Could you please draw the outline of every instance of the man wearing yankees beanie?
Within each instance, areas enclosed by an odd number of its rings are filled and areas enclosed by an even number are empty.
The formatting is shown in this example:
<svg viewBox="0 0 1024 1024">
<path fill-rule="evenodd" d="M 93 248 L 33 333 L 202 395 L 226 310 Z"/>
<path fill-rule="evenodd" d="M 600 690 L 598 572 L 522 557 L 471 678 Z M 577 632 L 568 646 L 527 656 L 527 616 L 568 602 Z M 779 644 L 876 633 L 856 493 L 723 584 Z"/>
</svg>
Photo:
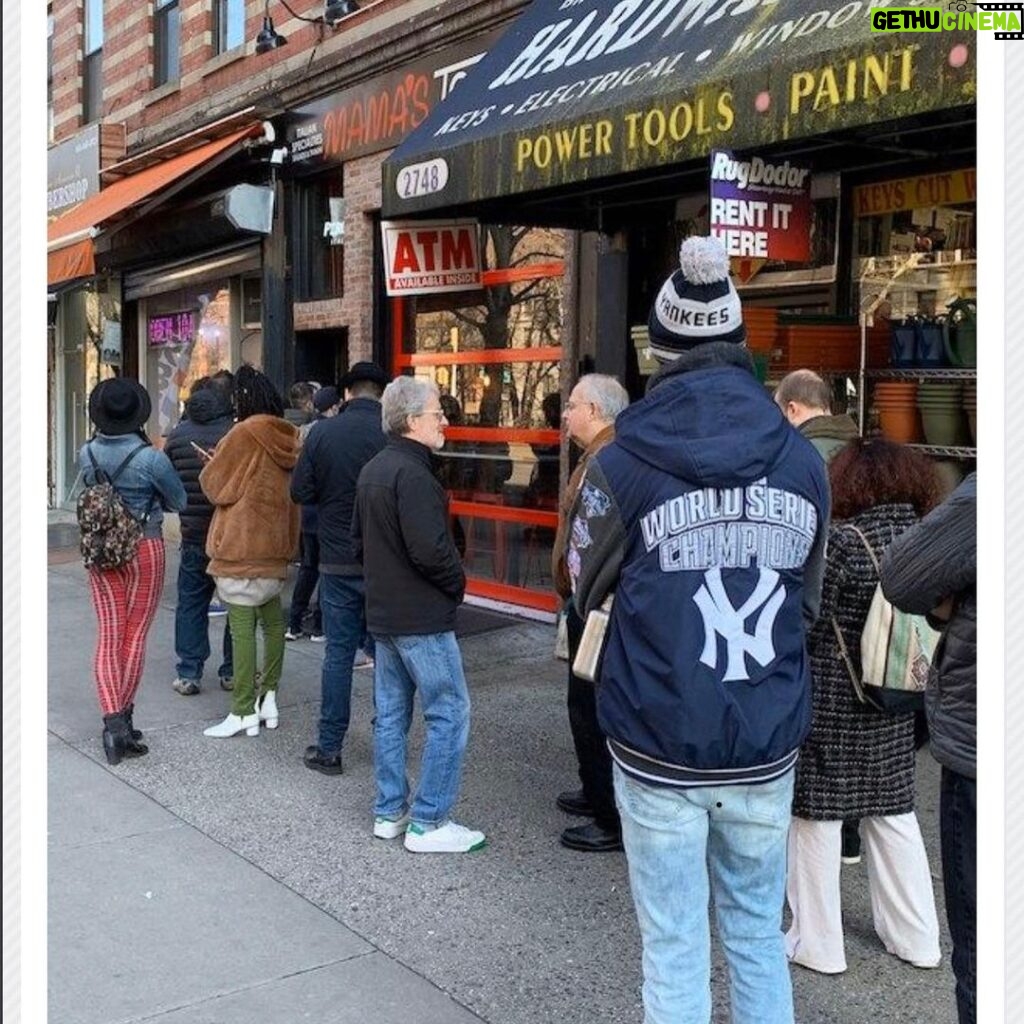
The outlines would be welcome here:
<svg viewBox="0 0 1024 1024">
<path fill-rule="evenodd" d="M 729 278 L 728 258 L 718 239 L 692 236 L 681 245 L 679 266 L 656 296 L 649 318 L 650 349 L 662 364 L 643 399 L 619 415 L 615 439 L 591 461 L 570 517 L 571 541 L 567 560 L 578 610 L 585 616 L 614 597 L 598 683 L 598 716 L 614 761 L 614 784 L 643 948 L 645 1024 L 706 1024 L 711 1016 L 708 898 L 714 899 L 719 934 L 728 961 L 733 1024 L 793 1024 L 792 994 L 781 927 L 794 766 L 811 721 L 810 676 L 803 631 L 818 615 L 830 494 L 821 456 L 788 422 L 753 373 L 738 296 Z"/>
</svg>

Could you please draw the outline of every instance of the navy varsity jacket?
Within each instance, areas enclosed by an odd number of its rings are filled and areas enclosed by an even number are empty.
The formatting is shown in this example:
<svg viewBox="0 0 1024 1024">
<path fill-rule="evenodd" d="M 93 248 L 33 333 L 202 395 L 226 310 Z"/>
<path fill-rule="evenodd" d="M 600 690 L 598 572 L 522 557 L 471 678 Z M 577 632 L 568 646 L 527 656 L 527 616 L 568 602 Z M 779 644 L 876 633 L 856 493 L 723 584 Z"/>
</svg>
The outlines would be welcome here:
<svg viewBox="0 0 1024 1024">
<path fill-rule="evenodd" d="M 813 446 L 791 427 L 755 376 L 745 347 L 712 342 L 685 353 L 653 379 L 648 395 L 618 416 L 615 440 L 592 460 L 572 511 L 568 564 L 578 610 L 584 616 L 614 591 L 614 603 L 598 688 L 598 717 L 615 761 L 632 776 L 653 784 L 681 786 L 744 784 L 770 781 L 792 768 L 811 724 L 810 673 L 803 633 L 818 615 L 829 514 L 829 489 L 824 464 Z"/>
</svg>

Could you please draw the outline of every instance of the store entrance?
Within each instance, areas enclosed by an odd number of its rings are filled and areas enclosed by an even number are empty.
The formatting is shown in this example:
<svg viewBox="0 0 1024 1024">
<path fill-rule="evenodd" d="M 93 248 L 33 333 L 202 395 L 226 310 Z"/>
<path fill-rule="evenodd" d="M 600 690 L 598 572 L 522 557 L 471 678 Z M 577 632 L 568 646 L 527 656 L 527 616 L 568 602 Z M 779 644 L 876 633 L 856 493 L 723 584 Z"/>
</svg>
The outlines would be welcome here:
<svg viewBox="0 0 1024 1024">
<path fill-rule="evenodd" d="M 296 331 L 294 380 L 299 381 L 315 381 L 323 385 L 336 385 L 348 368 L 348 332 L 346 328 L 327 330 Z"/>
</svg>

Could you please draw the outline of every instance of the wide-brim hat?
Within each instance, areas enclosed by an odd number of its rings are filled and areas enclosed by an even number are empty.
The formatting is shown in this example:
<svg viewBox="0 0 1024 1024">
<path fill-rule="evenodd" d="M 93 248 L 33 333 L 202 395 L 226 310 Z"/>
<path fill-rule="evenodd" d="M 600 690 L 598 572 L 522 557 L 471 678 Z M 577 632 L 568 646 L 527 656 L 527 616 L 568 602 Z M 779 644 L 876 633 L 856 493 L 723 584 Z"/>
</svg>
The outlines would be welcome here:
<svg viewBox="0 0 1024 1024">
<path fill-rule="evenodd" d="M 383 388 L 390 382 L 390 377 L 380 366 L 373 362 L 363 361 L 355 363 L 342 379 L 341 384 L 342 389 L 350 389 L 356 382 L 367 381 L 377 384 Z"/>
<path fill-rule="evenodd" d="M 134 432 L 146 423 L 151 413 L 151 400 L 147 391 L 138 381 L 129 378 L 117 377 L 103 381 L 92 390 L 88 402 L 89 417 L 101 433 L 115 436 Z"/>
</svg>

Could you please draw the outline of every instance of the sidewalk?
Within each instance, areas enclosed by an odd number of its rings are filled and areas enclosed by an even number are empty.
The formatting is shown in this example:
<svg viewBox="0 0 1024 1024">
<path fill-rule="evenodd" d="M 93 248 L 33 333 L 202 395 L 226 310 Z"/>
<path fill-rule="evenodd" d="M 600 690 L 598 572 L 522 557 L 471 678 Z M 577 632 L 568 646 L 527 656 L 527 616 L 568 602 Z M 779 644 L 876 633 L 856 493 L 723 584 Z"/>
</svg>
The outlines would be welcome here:
<svg viewBox="0 0 1024 1024">
<path fill-rule="evenodd" d="M 586 855 L 561 849 L 556 835 L 570 821 L 553 806 L 557 791 L 576 785 L 564 703 L 564 665 L 551 657 L 554 627 L 524 620 L 461 639 L 475 716 L 457 818 L 488 833 L 489 848 L 468 856 L 417 857 L 371 836 L 371 673 L 357 671 L 343 777 L 325 777 L 304 769 L 301 753 L 315 735 L 322 647 L 303 641 L 288 644 L 281 694 L 281 727 L 254 739 L 208 740 L 201 729 L 224 716 L 228 702 L 208 662 L 202 693 L 187 699 L 172 692 L 175 546 L 169 543 L 167 583 L 153 632 L 135 716 L 151 754 L 110 768 L 104 761 L 91 671 L 94 625 L 83 568 L 73 552 L 51 551 L 49 573 L 49 995 L 51 1024 L 254 1024 L 296 1024 L 303 1021 L 372 1024 L 640 1024 L 640 951 L 623 855 Z M 947 1024 L 955 1021 L 947 934 L 943 926 L 944 964 L 936 971 L 919 971 L 887 955 L 872 930 L 864 864 L 843 870 L 849 972 L 831 979 L 794 969 L 798 1021 L 887 1024 L 912 1018 Z M 938 771 L 926 753 L 919 762 L 919 813 L 940 895 L 937 838 Z M 715 1021 L 725 1021 L 725 967 L 715 948 Z M 224 619 L 213 619 L 210 640 L 217 651 Z M 412 754 L 418 755 L 423 730 L 415 728 Z"/>
</svg>

